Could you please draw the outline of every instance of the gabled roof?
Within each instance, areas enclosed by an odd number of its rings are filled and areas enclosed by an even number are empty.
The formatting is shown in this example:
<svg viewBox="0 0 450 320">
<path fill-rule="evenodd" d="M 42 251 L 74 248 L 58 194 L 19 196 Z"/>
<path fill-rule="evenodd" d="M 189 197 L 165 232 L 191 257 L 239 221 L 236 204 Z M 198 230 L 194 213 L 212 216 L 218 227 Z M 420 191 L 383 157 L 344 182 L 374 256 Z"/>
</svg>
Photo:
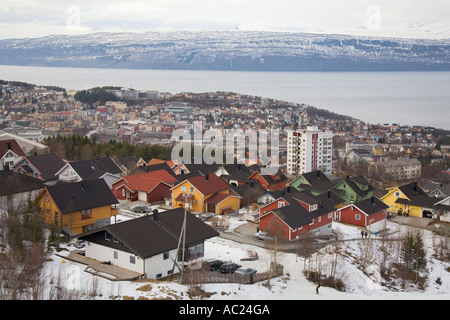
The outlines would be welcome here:
<svg viewBox="0 0 450 320">
<path fill-rule="evenodd" d="M 317 171 L 310 172 L 302 174 L 301 176 L 308 181 L 310 185 L 314 184 L 316 182 L 331 182 L 328 178 L 321 170 L 317 170 Z"/>
<path fill-rule="evenodd" d="M 122 169 L 109 157 L 102 158 L 90 160 L 76 161 L 68 163 L 77 173 L 82 179 L 97 179 L 106 173 L 109 173 L 115 175 L 123 173 Z"/>
<path fill-rule="evenodd" d="M 231 188 L 230 185 L 213 173 L 209 173 L 211 174 L 202 175 L 191 177 L 186 179 L 181 182 L 188 181 L 192 185 L 199 191 L 204 195 L 210 194 L 226 190 Z"/>
<path fill-rule="evenodd" d="M 41 180 L 9 170 L 0 171 L 0 196 L 2 196 L 14 194 L 27 192 L 35 190 L 39 190 L 44 188 L 44 184 Z"/>
<path fill-rule="evenodd" d="M 165 170 L 158 170 L 127 176 L 122 178 L 114 182 L 113 185 L 118 186 L 125 185 L 129 190 L 134 191 L 142 191 L 149 192 L 155 188 L 158 184 L 162 182 L 168 184 L 179 182 L 170 173 Z"/>
<path fill-rule="evenodd" d="M 413 183 L 406 184 L 399 187 L 395 187 L 391 188 L 388 189 L 388 193 L 383 196 L 382 198 L 383 198 L 388 194 L 398 189 L 408 198 L 410 199 L 414 196 L 416 195 L 420 195 L 427 196 L 427 193 L 416 183 L 418 182 L 411 182 Z"/>
<path fill-rule="evenodd" d="M 338 183 L 335 187 L 343 183 L 346 183 L 354 192 L 360 196 L 365 197 L 366 197 L 369 192 L 374 190 L 374 188 L 367 179 L 366 180 L 363 176 L 359 176 L 357 177 L 348 177 L 344 180 Z M 359 186 L 359 185 L 368 186 L 367 190 L 362 190 Z"/>
<path fill-rule="evenodd" d="M 0 158 L 1 158 L 10 150 L 16 154 L 18 156 L 25 156 L 25 152 L 23 150 L 19 145 L 16 140 L 10 139 L 8 140 L 0 140 Z"/>
<path fill-rule="evenodd" d="M 154 214 L 151 216 L 146 216 L 106 226 L 80 235 L 79 238 L 88 241 L 99 243 L 106 245 L 113 245 L 113 243 L 104 239 L 104 231 L 109 232 L 128 248 L 132 252 L 144 259 L 165 252 L 176 249 L 178 245 L 179 239 L 184 218 L 184 211 L 183 207 L 163 212 L 157 214 L 157 219 L 154 218 Z M 193 215 L 189 213 L 186 216 L 186 245 L 194 244 L 219 235 L 217 231 Z"/>
<path fill-rule="evenodd" d="M 328 203 L 324 202 L 320 202 L 318 205 L 318 209 L 310 212 L 306 209 L 299 203 L 296 201 L 291 201 L 288 205 L 271 211 L 283 221 L 292 229 L 298 228 L 311 223 L 314 218 L 328 214 L 335 210 L 333 206 Z"/>
<path fill-rule="evenodd" d="M 114 204 L 117 204 L 118 202 L 109 187 L 103 179 L 96 180 L 84 180 L 80 182 L 74 183 L 60 184 L 52 186 L 47 186 L 46 189 L 59 209 L 61 213 L 69 213 L 82 210 L 96 208 Z"/>
<path fill-rule="evenodd" d="M 369 216 L 376 213 L 389 208 L 389 206 L 379 199 L 375 197 L 371 197 L 371 198 L 360 201 L 345 207 L 353 206 L 357 208 L 362 212 Z"/>
<path fill-rule="evenodd" d="M 49 154 L 37 155 L 33 156 L 29 156 L 25 157 L 26 161 L 40 172 L 40 175 L 43 180 L 46 181 L 52 180 L 58 178 L 54 175 L 67 163 L 59 157 L 56 153 L 51 153 Z M 14 165 L 14 168 L 18 168 L 20 161 Z"/>
<path fill-rule="evenodd" d="M 188 164 L 184 163 L 184 165 L 190 173 L 199 173 L 203 175 L 209 173 L 214 173 L 217 169 L 218 168 L 217 164 L 213 163 L 214 164 L 207 164 L 203 162 L 204 163 L 198 164 L 192 163 Z"/>
<path fill-rule="evenodd" d="M 223 167 L 228 174 L 232 175 L 232 173 L 237 172 L 243 172 L 248 173 L 249 176 L 251 173 L 251 172 L 245 164 L 224 164 Z"/>
<path fill-rule="evenodd" d="M 421 207 L 432 208 L 436 203 L 440 202 L 441 199 L 433 197 L 430 197 L 426 195 L 418 194 L 416 194 L 409 197 L 409 201 L 408 199 L 398 198 L 395 202 L 400 204 L 404 204 L 416 206 Z"/>
</svg>

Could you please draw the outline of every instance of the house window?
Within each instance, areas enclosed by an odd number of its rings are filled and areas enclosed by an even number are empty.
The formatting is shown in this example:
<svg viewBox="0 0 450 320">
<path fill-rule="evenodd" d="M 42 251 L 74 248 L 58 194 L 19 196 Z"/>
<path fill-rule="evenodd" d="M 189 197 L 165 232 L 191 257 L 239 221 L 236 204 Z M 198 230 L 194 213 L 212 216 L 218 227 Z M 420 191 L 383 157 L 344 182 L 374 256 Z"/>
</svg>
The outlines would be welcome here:
<svg viewBox="0 0 450 320">
<path fill-rule="evenodd" d="M 186 187 L 185 186 L 181 186 L 181 191 L 184 192 L 186 191 Z"/>
<path fill-rule="evenodd" d="M 110 241 L 111 241 L 112 237 L 112 236 L 109 232 L 105 231 L 105 240 Z"/>
<path fill-rule="evenodd" d="M 118 259 L 118 251 L 114 251 L 113 253 L 114 259 Z"/>
<path fill-rule="evenodd" d="M 162 273 L 158 273 L 157 275 L 156 273 L 156 279 L 158 279 L 162 277 Z"/>
<path fill-rule="evenodd" d="M 189 191 L 192 195 L 194 192 L 194 188 L 192 187 L 190 187 Z"/>
<path fill-rule="evenodd" d="M 49 202 L 49 194 L 47 194 L 46 197 L 46 201 Z"/>
<path fill-rule="evenodd" d="M 361 220 L 361 215 L 359 214 L 355 214 L 355 220 Z"/>
<path fill-rule="evenodd" d="M 278 208 L 284 207 L 285 205 L 285 203 L 281 201 L 279 202 L 278 203 Z"/>
<path fill-rule="evenodd" d="M 122 196 L 125 197 L 125 189 L 122 189 Z"/>
<path fill-rule="evenodd" d="M 163 255 L 163 260 L 165 260 L 169 259 L 169 252 L 164 252 Z"/>
<path fill-rule="evenodd" d="M 320 224 L 321 220 L 321 216 L 318 217 L 318 221 Z"/>
<path fill-rule="evenodd" d="M 396 192 L 395 191 L 394 196 L 398 198 L 399 197 L 401 196 L 400 192 Z"/>
<path fill-rule="evenodd" d="M 136 262 L 136 257 L 134 255 L 130 255 L 130 262 L 131 264 L 135 264 Z"/>
<path fill-rule="evenodd" d="M 114 235 L 113 237 L 113 242 L 118 243 L 119 243 L 119 241 Z"/>
</svg>

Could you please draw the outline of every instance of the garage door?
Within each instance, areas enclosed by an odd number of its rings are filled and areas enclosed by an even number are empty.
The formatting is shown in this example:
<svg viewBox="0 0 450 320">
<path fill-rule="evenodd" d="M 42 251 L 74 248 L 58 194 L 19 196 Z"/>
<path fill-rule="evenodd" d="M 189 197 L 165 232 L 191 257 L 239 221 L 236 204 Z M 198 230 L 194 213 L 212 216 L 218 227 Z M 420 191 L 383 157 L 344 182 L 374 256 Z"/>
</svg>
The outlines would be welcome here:
<svg viewBox="0 0 450 320">
<path fill-rule="evenodd" d="M 143 201 L 147 201 L 147 193 L 142 191 L 139 191 L 138 194 L 138 200 Z"/>
</svg>

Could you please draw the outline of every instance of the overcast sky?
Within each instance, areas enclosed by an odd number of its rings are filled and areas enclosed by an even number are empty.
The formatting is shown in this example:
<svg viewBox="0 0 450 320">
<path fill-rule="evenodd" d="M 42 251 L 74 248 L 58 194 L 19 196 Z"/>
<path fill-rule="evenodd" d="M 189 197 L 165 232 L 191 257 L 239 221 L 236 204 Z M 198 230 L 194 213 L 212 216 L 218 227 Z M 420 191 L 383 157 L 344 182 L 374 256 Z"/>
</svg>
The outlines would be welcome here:
<svg viewBox="0 0 450 320">
<path fill-rule="evenodd" d="M 53 34 L 74 34 L 107 31 L 188 30 L 254 30 L 275 31 L 374 34 L 390 36 L 450 37 L 450 0 L 418 0 L 414 1 L 402 0 L 346 0 L 342 1 L 330 0 L 155 0 L 136 0 L 126 1 L 104 0 L 58 1 L 40 0 L 0 0 L 0 38 L 38 37 Z"/>
</svg>

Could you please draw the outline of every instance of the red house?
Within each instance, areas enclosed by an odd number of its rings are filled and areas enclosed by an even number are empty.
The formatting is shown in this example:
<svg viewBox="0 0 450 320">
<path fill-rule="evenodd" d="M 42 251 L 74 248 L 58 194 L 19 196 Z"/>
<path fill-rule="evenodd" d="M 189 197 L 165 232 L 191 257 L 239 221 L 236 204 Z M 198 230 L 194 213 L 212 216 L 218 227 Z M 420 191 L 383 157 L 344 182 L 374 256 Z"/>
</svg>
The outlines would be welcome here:
<svg viewBox="0 0 450 320">
<path fill-rule="evenodd" d="M 112 191 L 119 201 L 135 201 L 139 200 L 151 203 L 158 202 L 171 197 L 171 187 L 178 182 L 172 175 L 165 170 L 158 170 L 127 176 L 115 181 L 112 185 Z"/>
<path fill-rule="evenodd" d="M 386 210 L 390 207 L 382 201 L 375 197 L 370 198 L 354 203 L 337 210 L 335 217 L 337 221 L 354 225 L 366 228 L 373 232 L 377 232 L 386 228 L 387 213 Z"/>
<path fill-rule="evenodd" d="M 283 239 L 294 240 L 298 236 L 302 236 L 311 233 L 315 235 L 330 235 L 332 232 L 332 223 L 334 208 L 331 203 L 324 201 L 320 201 L 313 196 L 303 193 L 296 191 L 292 193 L 286 191 L 280 198 L 265 206 L 260 208 L 259 225 L 260 230 L 269 232 L 271 234 L 275 234 Z"/>
<path fill-rule="evenodd" d="M 253 179 L 257 181 L 265 190 L 270 191 L 274 191 L 284 189 L 286 188 L 286 185 L 287 179 L 285 175 L 279 171 L 275 174 L 273 174 L 267 171 L 263 168 L 262 167 L 261 172 L 257 171 L 256 171 L 247 178 L 249 179 Z"/>
</svg>

